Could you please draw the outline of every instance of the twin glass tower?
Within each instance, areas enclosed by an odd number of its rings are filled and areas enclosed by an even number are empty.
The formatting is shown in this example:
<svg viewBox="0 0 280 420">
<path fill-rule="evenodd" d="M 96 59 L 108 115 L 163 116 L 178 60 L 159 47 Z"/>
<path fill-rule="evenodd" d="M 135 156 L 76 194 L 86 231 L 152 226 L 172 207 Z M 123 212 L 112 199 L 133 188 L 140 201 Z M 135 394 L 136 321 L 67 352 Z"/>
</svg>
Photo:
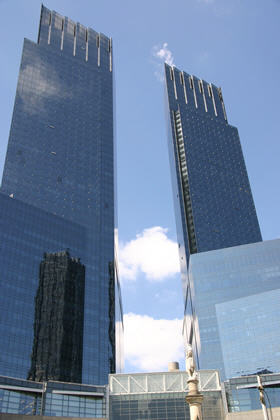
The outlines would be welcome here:
<svg viewBox="0 0 280 420">
<path fill-rule="evenodd" d="M 280 240 L 262 242 L 260 230 L 237 129 L 228 123 L 221 89 L 213 85 L 165 64 L 165 70 L 169 117 L 169 151 L 174 199 L 185 308 L 184 325 L 184 340 L 192 345 L 199 369 L 219 369 L 222 379 L 263 372 L 278 372 L 280 364 L 280 340 L 278 332 L 280 305 L 278 297 L 280 296 Z"/>
<path fill-rule="evenodd" d="M 237 129 L 228 123 L 221 90 L 213 85 L 172 67 L 165 65 L 168 100 L 171 124 L 170 129 L 169 153 L 172 169 L 174 197 L 178 219 L 182 221 L 178 235 L 178 240 L 181 252 L 181 257 L 187 265 L 191 254 L 256 242 L 262 240 L 255 208 Z"/>
<path fill-rule="evenodd" d="M 116 247 L 114 132 L 112 41 L 105 36 L 59 15 L 42 6 L 38 42 L 24 41 L 23 51 L 7 153 L 0 193 L 0 265 L 1 269 L 0 318 L 0 375 L 27 379 L 107 384 L 109 373 L 120 370 L 122 363 L 122 306 L 116 263 Z M 261 326 L 263 341 L 275 334 L 279 311 L 280 241 L 262 242 L 260 231 L 237 129 L 228 124 L 221 89 L 165 64 L 167 94 L 170 120 L 169 148 L 185 306 L 184 336 L 187 342 L 191 343 L 197 356 L 198 368 L 219 369 L 225 378 L 259 370 L 275 371 L 280 359 L 277 339 L 264 361 L 255 326 Z M 241 323 L 248 319 L 252 339 L 240 333 Z M 254 318 L 257 307 L 260 315 L 257 324 Z M 227 333 L 237 327 L 236 335 Z"/>
<path fill-rule="evenodd" d="M 116 230 L 114 178 L 114 149 L 112 41 L 105 36 L 59 15 L 42 6 L 39 33 L 37 43 L 25 39 L 0 195 L 0 245 L 1 286 L 0 303 L 1 310 L 0 331 L 1 352 L 0 363 L 0 374 L 22 378 L 30 377 L 98 384 L 106 384 L 110 373 L 115 372 L 121 362 L 119 341 L 122 328 L 122 316 L 120 292 L 116 268 L 115 249 Z M 75 373 L 68 378 L 60 373 L 69 370 L 71 359 L 76 361 Z M 62 350 L 60 357 L 53 352 L 60 352 L 63 347 L 75 349 L 66 356 Z M 78 277 L 72 260 L 83 267 Z M 44 275 L 39 269 L 48 254 Z M 46 365 L 45 361 L 53 359 L 56 366 Z M 41 301 L 42 312 L 38 311 L 38 299 Z M 60 313 L 60 317 L 54 317 L 51 312 Z M 68 308 L 74 308 L 71 317 Z M 54 276 L 58 287 L 53 286 Z M 53 327 L 46 326 L 48 321 Z"/>
</svg>

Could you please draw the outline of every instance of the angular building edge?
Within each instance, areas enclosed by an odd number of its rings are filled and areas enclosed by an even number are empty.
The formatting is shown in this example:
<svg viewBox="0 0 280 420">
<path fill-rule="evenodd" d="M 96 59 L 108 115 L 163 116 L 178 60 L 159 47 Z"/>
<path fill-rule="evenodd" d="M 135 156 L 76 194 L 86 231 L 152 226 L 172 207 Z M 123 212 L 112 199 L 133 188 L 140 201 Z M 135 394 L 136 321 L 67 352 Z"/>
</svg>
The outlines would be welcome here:
<svg viewBox="0 0 280 420">
<path fill-rule="evenodd" d="M 43 45 L 55 44 L 58 51 L 66 50 L 70 52 L 75 56 L 87 62 L 95 62 L 101 67 L 107 67 L 111 73 L 113 66 L 112 47 L 112 38 L 107 37 L 103 33 L 99 33 L 90 28 L 88 28 L 78 22 L 77 23 L 68 18 L 62 16 L 56 12 L 50 10 L 43 5 L 41 7 L 41 15 L 37 43 Z M 104 60 L 104 51 L 106 54 L 105 63 Z M 103 55 L 103 63 L 101 58 Z"/>
<path fill-rule="evenodd" d="M 168 77 L 173 81 L 174 95 L 177 101 L 178 97 L 182 97 L 186 105 L 194 107 L 200 111 L 204 111 L 211 115 L 224 120 L 228 122 L 226 111 L 221 88 L 214 85 L 187 73 L 165 63 L 165 76 L 167 80 Z M 181 88 L 177 89 L 179 85 Z"/>
</svg>

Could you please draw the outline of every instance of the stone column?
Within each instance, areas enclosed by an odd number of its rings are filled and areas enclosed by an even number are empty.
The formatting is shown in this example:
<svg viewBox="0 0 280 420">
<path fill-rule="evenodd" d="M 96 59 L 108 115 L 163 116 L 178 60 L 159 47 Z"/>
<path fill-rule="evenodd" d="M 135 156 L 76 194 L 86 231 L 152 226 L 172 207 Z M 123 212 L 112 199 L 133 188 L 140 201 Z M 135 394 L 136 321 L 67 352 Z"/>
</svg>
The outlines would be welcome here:
<svg viewBox="0 0 280 420">
<path fill-rule="evenodd" d="M 198 381 L 197 377 L 190 377 L 188 380 L 189 391 L 186 397 L 186 401 L 189 405 L 190 409 L 190 420 L 202 420 L 202 412 L 201 407 L 203 399 L 203 395 L 198 391 Z"/>
</svg>

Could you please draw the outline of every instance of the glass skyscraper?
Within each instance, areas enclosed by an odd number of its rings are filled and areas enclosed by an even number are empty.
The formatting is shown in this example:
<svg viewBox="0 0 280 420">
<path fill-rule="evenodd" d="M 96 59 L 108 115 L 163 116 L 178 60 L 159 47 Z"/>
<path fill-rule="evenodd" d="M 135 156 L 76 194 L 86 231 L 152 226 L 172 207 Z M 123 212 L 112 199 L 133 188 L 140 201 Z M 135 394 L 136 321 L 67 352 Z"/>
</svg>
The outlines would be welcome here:
<svg viewBox="0 0 280 420">
<path fill-rule="evenodd" d="M 279 240 L 262 242 L 260 230 L 237 129 L 228 123 L 221 90 L 213 85 L 165 64 L 165 69 L 169 116 L 169 149 L 175 208 L 185 308 L 184 327 L 184 337 L 186 342 L 191 343 L 200 369 L 219 369 L 222 378 L 253 374 L 259 372 L 277 372 L 280 366 L 278 333 L 279 317 L 279 297 L 280 255 Z"/>
<path fill-rule="evenodd" d="M 261 241 L 262 239 L 247 173 L 237 129 L 228 123 L 221 90 L 213 85 L 188 74 L 166 64 L 165 69 L 169 116 L 169 150 L 178 236 L 181 260 L 185 272 L 190 254 Z"/>
<path fill-rule="evenodd" d="M 71 257 L 79 259 L 85 267 L 82 379 L 83 383 L 106 384 L 110 373 L 121 367 L 121 356 L 116 350 L 116 342 L 122 342 L 115 332 L 122 333 L 122 317 L 121 300 L 115 258 L 116 222 L 114 200 L 114 152 L 112 42 L 107 37 L 59 15 L 42 6 L 39 32 L 37 44 L 25 38 L 6 159 L 1 188 L 0 248 L 1 282 L 0 305 L 2 315 L 0 320 L 1 342 L 0 373 L 4 375 L 26 378 L 30 369 L 33 338 L 34 302 L 39 282 L 39 269 L 44 253 L 70 252 Z"/>
</svg>

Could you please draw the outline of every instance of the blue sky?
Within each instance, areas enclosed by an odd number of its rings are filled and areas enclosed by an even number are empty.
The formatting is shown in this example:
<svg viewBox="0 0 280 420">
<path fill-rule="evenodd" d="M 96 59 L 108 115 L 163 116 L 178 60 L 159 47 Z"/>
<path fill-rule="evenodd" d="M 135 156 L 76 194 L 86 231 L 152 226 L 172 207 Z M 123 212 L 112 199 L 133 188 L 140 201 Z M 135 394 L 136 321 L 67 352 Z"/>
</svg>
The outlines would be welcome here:
<svg viewBox="0 0 280 420">
<path fill-rule="evenodd" d="M 113 38 L 116 91 L 116 107 L 118 191 L 118 217 L 123 300 L 125 316 L 126 371 L 165 370 L 170 360 L 182 360 L 181 323 L 183 309 L 176 243 L 176 232 L 168 161 L 164 99 L 164 86 L 161 80 L 164 58 L 181 69 L 222 87 L 229 123 L 238 127 L 261 228 L 264 239 L 272 239 L 280 236 L 279 218 L 280 208 L 279 179 L 280 172 L 279 159 L 279 102 L 280 92 L 279 75 L 280 59 L 279 40 L 280 0 L 117 0 L 45 0 L 45 6 L 84 24 Z M 0 78 L 0 109 L 1 115 L 0 138 L 0 172 L 4 162 L 24 36 L 36 42 L 41 4 L 40 0 L 0 0 L 1 25 L 0 30 L 1 55 Z"/>
</svg>

